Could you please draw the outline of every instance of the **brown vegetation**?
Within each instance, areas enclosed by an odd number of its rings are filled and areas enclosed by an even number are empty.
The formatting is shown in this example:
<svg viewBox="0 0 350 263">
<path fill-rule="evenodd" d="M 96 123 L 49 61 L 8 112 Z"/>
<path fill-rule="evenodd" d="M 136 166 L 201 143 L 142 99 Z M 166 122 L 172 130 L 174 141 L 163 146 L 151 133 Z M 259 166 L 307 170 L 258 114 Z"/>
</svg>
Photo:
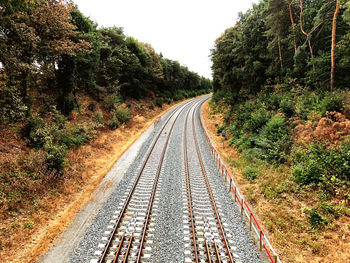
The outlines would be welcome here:
<svg viewBox="0 0 350 263">
<path fill-rule="evenodd" d="M 337 112 L 327 112 L 325 117 L 321 117 L 321 115 L 317 114 L 313 115 L 312 120 L 305 123 L 298 124 L 295 128 L 294 136 L 297 142 L 312 142 L 316 140 L 320 142 L 327 141 L 327 147 L 331 147 L 337 145 L 347 137 L 344 136 L 350 135 L 350 120 L 346 118 L 346 116 L 341 113 Z"/>
</svg>

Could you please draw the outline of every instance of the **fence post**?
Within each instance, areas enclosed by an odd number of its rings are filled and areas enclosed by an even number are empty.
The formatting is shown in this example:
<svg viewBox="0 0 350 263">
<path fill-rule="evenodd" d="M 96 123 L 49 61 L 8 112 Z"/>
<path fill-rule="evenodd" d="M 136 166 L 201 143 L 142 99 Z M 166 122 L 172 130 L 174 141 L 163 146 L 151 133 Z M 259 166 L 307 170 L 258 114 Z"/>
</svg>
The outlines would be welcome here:
<svg viewBox="0 0 350 263">
<path fill-rule="evenodd" d="M 232 189 L 232 178 L 230 178 L 230 190 L 229 190 L 231 193 Z"/>
<path fill-rule="evenodd" d="M 250 211 L 250 217 L 249 221 L 250 223 L 249 228 L 251 232 L 252 230 L 252 214 Z"/>
<path fill-rule="evenodd" d="M 273 258 L 274 263 L 277 263 L 277 255 L 274 255 Z"/>
<path fill-rule="evenodd" d="M 241 203 L 241 215 L 243 215 L 244 207 L 244 201 L 242 196 Z"/>
<path fill-rule="evenodd" d="M 237 193 L 237 189 L 235 185 L 234 190 L 234 194 L 235 196 L 234 201 L 236 202 Z"/>
<path fill-rule="evenodd" d="M 262 242 L 263 244 L 262 239 L 262 230 L 260 230 L 260 238 L 259 236 L 260 240 L 259 239 L 260 247 L 260 251 L 262 251 L 262 244 L 263 246 Z"/>
</svg>

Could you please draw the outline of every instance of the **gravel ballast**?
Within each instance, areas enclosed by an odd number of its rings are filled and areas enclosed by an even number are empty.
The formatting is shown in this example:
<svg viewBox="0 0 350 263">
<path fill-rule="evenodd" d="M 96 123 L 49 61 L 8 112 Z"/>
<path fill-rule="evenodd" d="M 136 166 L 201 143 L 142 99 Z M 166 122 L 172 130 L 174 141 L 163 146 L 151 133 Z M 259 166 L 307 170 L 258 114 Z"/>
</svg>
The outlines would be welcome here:
<svg viewBox="0 0 350 263">
<path fill-rule="evenodd" d="M 184 194 L 183 183 L 184 177 L 183 136 L 185 117 L 189 107 L 187 107 L 180 115 L 173 129 L 165 156 L 156 193 L 154 211 L 151 215 L 150 240 L 147 245 L 151 249 L 152 257 L 144 262 L 185 262 L 184 225 Z M 232 250 L 236 256 L 237 262 L 259 263 L 263 261 L 259 250 L 254 246 L 251 235 L 240 214 L 238 207 L 234 204 L 227 187 L 218 172 L 197 117 L 195 117 L 195 125 L 200 148 L 205 167 L 214 196 L 219 208 L 219 213 L 224 225 L 224 229 L 234 241 Z M 92 259 L 96 259 L 96 252 L 107 226 L 111 223 L 112 216 L 120 207 L 136 177 L 148 151 L 150 146 L 168 117 L 175 108 L 164 115 L 153 128 L 154 129 L 144 141 L 135 158 L 126 171 L 122 179 L 111 193 L 98 212 L 91 225 L 87 230 L 83 239 L 72 254 L 69 260 L 55 262 L 68 262 L 72 263 L 85 262 L 90 263 Z M 109 172 L 113 173 L 114 169 Z"/>
</svg>

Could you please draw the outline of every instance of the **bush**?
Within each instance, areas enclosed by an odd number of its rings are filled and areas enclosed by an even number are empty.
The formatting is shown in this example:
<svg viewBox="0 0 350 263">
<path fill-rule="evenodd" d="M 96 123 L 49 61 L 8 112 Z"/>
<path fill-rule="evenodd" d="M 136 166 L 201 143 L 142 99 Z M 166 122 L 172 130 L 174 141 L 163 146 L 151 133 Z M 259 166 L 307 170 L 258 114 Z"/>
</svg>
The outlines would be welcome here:
<svg viewBox="0 0 350 263">
<path fill-rule="evenodd" d="M 5 83 L 0 81 L 0 122 L 15 122 L 23 118 L 26 114 L 28 110 L 28 108 L 23 101 L 17 88 L 13 87 L 8 87 L 4 84 Z"/>
<path fill-rule="evenodd" d="M 329 184 L 333 185 L 346 184 L 350 181 L 350 142 L 342 143 L 339 147 L 329 148 L 328 150 L 326 143 L 314 142 L 314 143 L 307 144 L 307 149 L 298 149 L 294 151 L 292 156 L 293 164 L 292 173 L 298 183 L 303 184 L 321 183 L 325 185 Z"/>
<path fill-rule="evenodd" d="M 113 116 L 107 123 L 107 124 L 111 130 L 113 130 L 117 129 L 120 125 L 120 123 L 117 117 L 115 116 Z"/>
<path fill-rule="evenodd" d="M 313 209 L 311 211 L 307 210 L 305 212 L 308 216 L 307 215 L 307 219 L 311 225 L 311 227 L 316 229 L 328 224 L 328 219 L 320 215 L 317 210 Z"/>
<path fill-rule="evenodd" d="M 278 141 L 283 140 L 287 137 L 289 137 L 289 135 L 285 120 L 285 118 L 281 116 L 273 116 L 266 124 L 262 129 L 261 135 L 271 141 Z"/>
<path fill-rule="evenodd" d="M 252 113 L 249 120 L 245 123 L 244 128 L 246 130 L 250 132 L 258 134 L 263 126 L 268 122 L 271 117 L 269 113 L 265 112 L 259 112 L 257 113 Z"/>
<path fill-rule="evenodd" d="M 155 104 L 157 106 L 160 108 L 162 108 L 163 102 L 161 99 L 156 99 Z"/>
<path fill-rule="evenodd" d="M 94 102 L 90 102 L 88 106 L 88 110 L 93 111 L 95 110 L 96 106 L 96 102 L 92 101 Z"/>
<path fill-rule="evenodd" d="M 280 104 L 280 109 L 282 113 L 284 113 L 287 118 L 289 118 L 293 116 L 295 112 L 295 104 L 292 100 L 284 99 L 283 99 Z"/>
<path fill-rule="evenodd" d="M 338 112 L 342 112 L 343 110 L 343 99 L 341 95 L 337 94 L 331 95 L 333 94 L 328 93 L 327 92 L 325 96 L 322 100 L 320 104 L 322 114 L 324 114 L 328 111 L 329 112 L 335 111 Z"/>
<path fill-rule="evenodd" d="M 65 165 L 65 158 L 67 151 L 67 147 L 64 145 L 56 145 L 49 143 L 50 144 L 46 144 L 44 148 L 46 153 L 46 165 L 49 170 L 54 170 L 61 171 L 64 169 Z"/>
<path fill-rule="evenodd" d="M 103 100 L 102 105 L 105 109 L 110 110 L 110 111 L 116 109 L 117 106 L 121 103 L 121 99 L 117 94 L 113 93 L 113 94 L 106 95 Z"/>
<path fill-rule="evenodd" d="M 67 118 L 62 114 L 61 114 L 57 111 L 55 111 L 55 113 L 53 117 L 53 120 L 57 127 L 58 128 L 60 129 L 64 127 L 67 120 Z"/>
<path fill-rule="evenodd" d="M 28 119 L 22 131 L 22 135 L 28 146 L 34 148 L 42 148 L 45 143 L 50 137 L 50 131 L 46 125 L 44 121 L 44 120 L 39 117 L 35 117 Z"/>
<path fill-rule="evenodd" d="M 131 113 L 128 109 L 125 109 L 121 107 L 119 107 L 114 111 L 113 115 L 117 118 L 120 123 L 125 123 L 131 119 L 132 118 Z"/>
<path fill-rule="evenodd" d="M 61 144 L 63 144 L 67 146 L 68 148 L 81 146 L 89 140 L 85 129 L 77 125 L 72 128 L 60 131 L 59 134 Z"/>
<path fill-rule="evenodd" d="M 171 104 L 171 99 L 169 98 L 165 98 L 164 101 L 165 103 L 170 104 Z"/>
<path fill-rule="evenodd" d="M 101 112 L 97 112 L 93 118 L 95 123 L 100 124 L 104 124 L 105 121 L 103 116 Z"/>
<path fill-rule="evenodd" d="M 243 176 L 250 181 L 251 181 L 255 180 L 258 176 L 259 174 L 259 170 L 255 168 L 248 166 L 243 173 Z"/>
</svg>

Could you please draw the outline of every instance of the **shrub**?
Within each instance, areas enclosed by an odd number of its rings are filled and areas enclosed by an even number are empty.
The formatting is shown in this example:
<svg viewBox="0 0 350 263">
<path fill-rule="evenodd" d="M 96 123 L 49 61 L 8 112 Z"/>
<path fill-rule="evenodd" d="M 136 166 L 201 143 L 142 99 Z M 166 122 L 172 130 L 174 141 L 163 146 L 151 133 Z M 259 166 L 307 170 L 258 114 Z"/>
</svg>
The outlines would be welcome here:
<svg viewBox="0 0 350 263">
<path fill-rule="evenodd" d="M 282 113 L 284 113 L 287 118 L 289 118 L 293 116 L 295 112 L 295 104 L 292 100 L 284 99 L 283 99 L 280 104 L 280 109 Z"/>
<path fill-rule="evenodd" d="M 0 122 L 15 122 L 23 118 L 26 114 L 28 110 L 28 108 L 23 101 L 17 88 L 13 87 L 8 87 L 4 84 L 5 83 L 0 81 Z"/>
<path fill-rule="evenodd" d="M 302 184 L 321 183 L 324 185 L 332 184 L 331 185 L 347 184 L 350 180 L 350 143 L 348 142 L 342 143 L 339 147 L 327 148 L 326 143 L 315 142 L 307 144 L 307 149 L 298 149 L 294 151 L 292 156 L 293 164 L 292 173 L 298 183 Z"/>
<path fill-rule="evenodd" d="M 93 118 L 95 123 L 100 124 L 104 124 L 105 121 L 103 116 L 101 112 L 97 112 Z"/>
<path fill-rule="evenodd" d="M 106 95 L 103 100 L 102 105 L 105 109 L 110 110 L 110 111 L 114 109 L 121 103 L 121 99 L 117 94 L 113 93 L 113 94 Z"/>
<path fill-rule="evenodd" d="M 26 221 L 28 222 L 24 222 L 23 225 L 25 228 L 32 229 L 34 225 L 34 222 L 30 221 Z"/>
<path fill-rule="evenodd" d="M 162 108 L 163 102 L 161 99 L 156 99 L 155 104 L 157 107 Z"/>
<path fill-rule="evenodd" d="M 29 119 L 28 119 L 22 131 L 22 135 L 26 142 L 29 147 L 36 148 L 41 148 L 49 138 L 50 136 L 50 131 L 46 125 L 44 121 L 44 120 L 39 117 L 34 117 Z"/>
<path fill-rule="evenodd" d="M 261 133 L 263 137 L 264 137 L 272 141 L 276 141 L 283 140 L 287 137 L 289 136 L 288 130 L 286 125 L 285 118 L 282 116 L 273 116 L 266 124 L 263 128 Z"/>
<path fill-rule="evenodd" d="M 111 130 L 113 130 L 117 129 L 120 125 L 120 123 L 116 116 L 113 116 L 107 123 L 107 124 Z"/>
<path fill-rule="evenodd" d="M 67 146 L 65 145 L 57 145 L 49 143 L 47 144 L 46 144 L 44 148 L 46 153 L 46 165 L 48 169 L 49 170 L 53 170 L 62 171 L 65 166 L 65 158 L 67 151 Z"/>
<path fill-rule="evenodd" d="M 305 212 L 308 216 L 307 215 L 307 219 L 311 225 L 311 227 L 316 229 L 328 224 L 328 219 L 320 215 L 318 211 L 314 209 L 310 210 L 312 211 L 306 210 Z"/>
<path fill-rule="evenodd" d="M 249 180 L 249 181 L 253 181 L 254 180 L 258 177 L 259 173 L 259 170 L 255 168 L 248 166 L 243 173 L 243 176 Z"/>
<path fill-rule="evenodd" d="M 177 92 L 174 96 L 173 98 L 175 102 L 176 101 L 183 100 L 184 98 L 183 94 L 182 94 L 179 92 Z"/>
<path fill-rule="evenodd" d="M 269 113 L 265 112 L 260 112 L 260 111 L 256 113 L 252 113 L 249 120 L 245 123 L 244 128 L 246 130 L 257 134 L 258 133 L 259 133 L 262 127 L 268 122 L 271 117 Z"/>
<path fill-rule="evenodd" d="M 131 119 L 132 118 L 131 113 L 128 109 L 125 109 L 121 107 L 119 107 L 114 111 L 113 115 L 117 118 L 120 123 L 125 123 Z"/>
<path fill-rule="evenodd" d="M 164 102 L 168 104 L 171 104 L 171 99 L 169 98 L 164 98 Z"/>
<path fill-rule="evenodd" d="M 341 95 L 337 94 L 331 95 L 333 94 L 328 93 L 327 92 L 325 96 L 322 100 L 320 104 L 320 106 L 322 114 L 324 114 L 328 111 L 329 112 L 337 111 L 335 112 L 342 112 L 343 110 L 343 99 Z"/>
<path fill-rule="evenodd" d="M 62 114 L 61 114 L 57 111 L 55 111 L 55 113 L 53 117 L 53 120 L 57 127 L 58 128 L 60 129 L 64 127 L 67 120 L 67 118 Z"/>
<path fill-rule="evenodd" d="M 96 102 L 90 102 L 88 106 L 88 110 L 93 111 L 95 110 L 96 106 Z"/>
<path fill-rule="evenodd" d="M 86 130 L 82 127 L 80 127 L 77 125 L 72 128 L 60 131 L 59 134 L 61 143 L 67 146 L 68 148 L 80 146 L 87 142 L 88 140 L 88 136 L 87 138 Z"/>
</svg>

